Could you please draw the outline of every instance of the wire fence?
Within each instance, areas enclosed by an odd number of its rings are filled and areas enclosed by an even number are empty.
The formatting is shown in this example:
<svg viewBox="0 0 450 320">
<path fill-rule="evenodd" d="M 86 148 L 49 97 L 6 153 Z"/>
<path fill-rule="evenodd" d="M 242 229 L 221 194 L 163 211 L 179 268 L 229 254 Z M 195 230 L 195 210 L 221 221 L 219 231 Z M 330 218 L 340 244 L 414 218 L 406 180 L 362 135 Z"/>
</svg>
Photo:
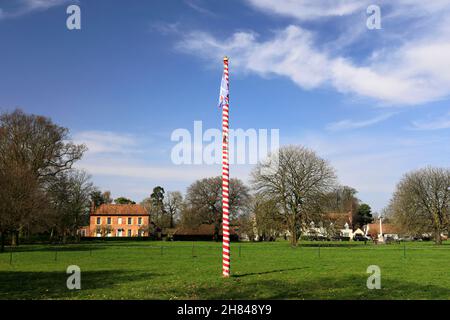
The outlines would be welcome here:
<svg viewBox="0 0 450 320">
<path fill-rule="evenodd" d="M 0 266 L 19 264 L 31 264 L 36 261 L 45 262 L 56 262 L 68 259 L 100 259 L 107 256 L 112 260 L 116 256 L 122 258 L 133 256 L 138 257 L 158 258 L 170 257 L 179 259 L 194 258 L 210 258 L 214 257 L 221 258 L 222 245 L 218 243 L 170 243 L 158 243 L 141 245 L 117 244 L 79 244 L 51 246 L 28 246 L 8 247 L 4 253 L 0 254 Z M 265 255 L 275 258 L 280 254 L 285 255 L 305 255 L 322 259 L 340 257 L 359 252 L 387 255 L 402 258 L 426 256 L 428 252 L 434 254 L 438 252 L 443 254 L 450 253 L 450 245 L 439 246 L 430 244 L 423 244 L 407 243 L 383 245 L 363 244 L 352 244 L 302 243 L 295 247 L 291 247 L 286 243 L 232 243 L 231 252 L 233 259 L 250 258 L 255 255 Z"/>
</svg>

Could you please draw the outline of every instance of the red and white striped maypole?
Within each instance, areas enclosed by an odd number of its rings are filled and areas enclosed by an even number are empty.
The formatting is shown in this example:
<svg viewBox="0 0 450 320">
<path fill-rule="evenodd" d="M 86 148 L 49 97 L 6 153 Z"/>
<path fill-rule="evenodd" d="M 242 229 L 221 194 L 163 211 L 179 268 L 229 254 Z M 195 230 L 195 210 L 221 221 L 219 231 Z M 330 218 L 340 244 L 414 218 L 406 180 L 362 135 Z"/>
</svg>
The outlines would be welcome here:
<svg viewBox="0 0 450 320">
<path fill-rule="evenodd" d="M 223 277 L 230 277 L 230 236 L 229 213 L 229 153 L 228 147 L 229 143 L 228 139 L 229 127 L 229 102 L 228 89 L 227 94 L 224 98 L 222 105 L 222 182 L 222 208 L 223 212 L 222 217 L 223 249 L 222 253 L 223 255 Z M 224 57 L 223 61 L 224 65 L 224 73 L 223 75 L 227 89 L 229 88 L 228 57 Z"/>
</svg>

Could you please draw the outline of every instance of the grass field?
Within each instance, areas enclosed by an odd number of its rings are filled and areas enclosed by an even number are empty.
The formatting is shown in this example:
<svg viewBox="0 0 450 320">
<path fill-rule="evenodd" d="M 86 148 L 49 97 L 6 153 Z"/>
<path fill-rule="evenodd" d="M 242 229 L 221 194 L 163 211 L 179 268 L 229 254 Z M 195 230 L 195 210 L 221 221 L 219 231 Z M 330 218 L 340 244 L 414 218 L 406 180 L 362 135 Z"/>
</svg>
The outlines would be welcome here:
<svg viewBox="0 0 450 320">
<path fill-rule="evenodd" d="M 8 251 L 0 255 L 0 299 L 450 299 L 450 242 L 439 247 L 429 243 L 413 243 L 389 245 L 376 245 L 351 242 L 347 243 L 320 243 L 302 242 L 299 248 L 291 248 L 287 242 L 263 243 L 233 243 L 232 248 L 232 278 L 221 279 L 221 251 L 220 244 L 209 242 L 105 242 L 60 246 L 60 247 L 36 245 L 18 247 L 11 255 Z M 78 265 L 81 269 L 81 290 L 69 291 L 66 286 L 66 268 L 70 265 Z M 378 265 L 381 269 L 381 290 L 367 290 L 366 282 L 369 275 L 366 271 L 369 265 Z"/>
</svg>

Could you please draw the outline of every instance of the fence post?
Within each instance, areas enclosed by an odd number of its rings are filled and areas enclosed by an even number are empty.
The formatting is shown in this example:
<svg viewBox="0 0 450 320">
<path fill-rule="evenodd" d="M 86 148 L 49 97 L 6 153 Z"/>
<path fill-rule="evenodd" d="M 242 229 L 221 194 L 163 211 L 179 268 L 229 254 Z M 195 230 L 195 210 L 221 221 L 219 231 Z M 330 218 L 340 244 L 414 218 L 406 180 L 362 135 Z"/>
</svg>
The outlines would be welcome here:
<svg viewBox="0 0 450 320">
<path fill-rule="evenodd" d="M 241 244 L 239 244 L 239 257 L 241 257 Z"/>
<path fill-rule="evenodd" d="M 192 245 L 192 256 L 194 259 L 194 247 L 195 243 L 193 240 Z"/>
<path fill-rule="evenodd" d="M 406 258 L 406 245 L 404 242 L 403 251 L 403 257 Z"/>
<path fill-rule="evenodd" d="M 318 256 L 320 259 L 320 253 L 321 255 L 320 250 L 321 246 L 319 243 L 318 250 Z"/>
<path fill-rule="evenodd" d="M 55 263 L 57 260 L 57 248 L 55 248 L 55 252 L 54 259 Z"/>
</svg>

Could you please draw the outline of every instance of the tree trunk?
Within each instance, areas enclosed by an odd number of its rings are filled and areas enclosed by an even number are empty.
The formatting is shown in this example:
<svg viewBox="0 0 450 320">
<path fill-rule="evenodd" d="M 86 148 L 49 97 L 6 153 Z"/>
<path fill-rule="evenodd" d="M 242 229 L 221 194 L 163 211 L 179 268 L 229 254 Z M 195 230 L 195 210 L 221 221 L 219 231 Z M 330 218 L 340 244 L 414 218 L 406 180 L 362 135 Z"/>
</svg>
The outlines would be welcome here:
<svg viewBox="0 0 450 320">
<path fill-rule="evenodd" d="M 297 238 L 298 240 L 297 233 L 297 229 L 295 224 L 296 223 L 292 224 L 291 231 L 291 236 L 290 243 L 291 241 L 291 246 L 296 247 L 297 245 Z"/>
<path fill-rule="evenodd" d="M 4 232 L 0 232 L 0 253 L 3 253 L 4 252 L 5 244 L 5 234 Z"/>
<path fill-rule="evenodd" d="M 438 227 L 437 226 L 435 233 L 435 243 L 438 245 L 442 245 L 441 229 Z"/>
<path fill-rule="evenodd" d="M 11 234 L 11 246 L 15 247 L 16 245 L 17 247 L 17 231 L 12 231 Z"/>
<path fill-rule="evenodd" d="M 214 234 L 213 239 L 214 237 L 214 241 L 218 242 L 219 241 L 220 225 L 221 224 L 215 223 Z"/>
<path fill-rule="evenodd" d="M 290 215 L 288 218 L 289 227 L 291 234 L 290 242 L 291 246 L 295 247 L 297 246 L 298 238 L 297 227 L 296 218 L 294 215 Z"/>
</svg>

